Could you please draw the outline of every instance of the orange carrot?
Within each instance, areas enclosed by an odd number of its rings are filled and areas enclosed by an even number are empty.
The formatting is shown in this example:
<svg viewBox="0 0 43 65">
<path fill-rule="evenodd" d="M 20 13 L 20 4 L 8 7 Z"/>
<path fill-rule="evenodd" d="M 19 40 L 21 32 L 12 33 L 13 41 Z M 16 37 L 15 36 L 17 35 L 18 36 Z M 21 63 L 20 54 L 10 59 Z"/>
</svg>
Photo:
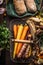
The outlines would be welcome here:
<svg viewBox="0 0 43 65">
<path fill-rule="evenodd" d="M 17 26 L 19 30 L 19 26 L 21 25 L 17 25 Z"/>
<path fill-rule="evenodd" d="M 14 38 L 18 37 L 17 36 L 17 25 L 14 25 L 13 28 L 14 34 Z"/>
<path fill-rule="evenodd" d="M 29 29 L 27 25 L 25 26 L 24 27 L 23 32 L 20 39 L 23 40 L 25 39 L 28 29 Z M 18 55 L 19 52 L 23 44 L 21 43 L 19 43 L 17 49 L 16 54 Z"/>
</svg>

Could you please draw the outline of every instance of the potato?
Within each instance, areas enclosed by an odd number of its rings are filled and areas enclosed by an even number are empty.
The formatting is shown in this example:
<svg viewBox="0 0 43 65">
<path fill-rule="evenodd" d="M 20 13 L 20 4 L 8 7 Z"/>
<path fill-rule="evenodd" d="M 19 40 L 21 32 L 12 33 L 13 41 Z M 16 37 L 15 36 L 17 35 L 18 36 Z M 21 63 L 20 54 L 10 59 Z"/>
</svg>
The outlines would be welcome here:
<svg viewBox="0 0 43 65">
<path fill-rule="evenodd" d="M 17 14 L 21 15 L 25 13 L 27 11 L 26 8 L 24 1 L 25 0 L 13 0 L 14 6 Z"/>
</svg>

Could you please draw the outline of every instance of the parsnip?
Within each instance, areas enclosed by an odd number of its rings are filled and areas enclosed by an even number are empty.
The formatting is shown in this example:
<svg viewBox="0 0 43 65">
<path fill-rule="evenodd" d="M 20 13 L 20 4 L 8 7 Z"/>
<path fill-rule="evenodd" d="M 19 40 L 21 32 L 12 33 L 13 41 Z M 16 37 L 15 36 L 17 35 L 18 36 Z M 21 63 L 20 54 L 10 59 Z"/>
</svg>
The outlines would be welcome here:
<svg viewBox="0 0 43 65">
<path fill-rule="evenodd" d="M 36 30 L 34 22 L 30 20 L 28 20 L 25 22 L 29 25 L 32 37 L 33 37 L 34 40 L 35 38 L 35 36 Z"/>
</svg>

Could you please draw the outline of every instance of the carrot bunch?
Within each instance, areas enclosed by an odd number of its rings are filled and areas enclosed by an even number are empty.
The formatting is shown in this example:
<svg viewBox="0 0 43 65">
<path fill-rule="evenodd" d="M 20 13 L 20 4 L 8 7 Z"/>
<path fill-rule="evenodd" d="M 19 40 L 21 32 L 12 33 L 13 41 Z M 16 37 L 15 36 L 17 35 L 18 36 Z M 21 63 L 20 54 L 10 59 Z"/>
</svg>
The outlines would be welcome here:
<svg viewBox="0 0 43 65">
<path fill-rule="evenodd" d="M 29 29 L 30 28 L 26 25 L 23 26 L 22 24 L 18 25 L 14 25 L 13 28 L 14 34 L 14 38 L 20 40 L 24 40 L 26 37 L 27 32 Z M 18 55 L 23 45 L 23 43 L 15 43 L 14 41 L 14 49 L 13 53 L 13 57 L 14 59 L 16 55 Z"/>
</svg>

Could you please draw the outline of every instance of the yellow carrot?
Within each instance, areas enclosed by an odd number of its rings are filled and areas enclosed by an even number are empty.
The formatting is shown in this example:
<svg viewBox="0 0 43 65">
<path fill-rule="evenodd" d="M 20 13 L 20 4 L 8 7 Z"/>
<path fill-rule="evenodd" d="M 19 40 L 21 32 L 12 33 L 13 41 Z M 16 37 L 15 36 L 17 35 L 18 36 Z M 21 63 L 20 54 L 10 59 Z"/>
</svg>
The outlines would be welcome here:
<svg viewBox="0 0 43 65">
<path fill-rule="evenodd" d="M 16 39 L 20 39 L 23 29 L 23 25 L 20 25 L 18 30 L 17 37 Z M 19 43 L 14 43 L 14 49 L 13 54 L 13 58 L 15 58 L 17 48 L 18 44 Z"/>
<path fill-rule="evenodd" d="M 23 32 L 21 38 L 19 39 L 24 40 L 25 39 L 28 29 L 29 29 L 27 25 L 25 26 L 24 27 Z M 19 52 L 23 44 L 21 43 L 19 43 L 17 49 L 16 54 L 18 55 Z"/>
</svg>

